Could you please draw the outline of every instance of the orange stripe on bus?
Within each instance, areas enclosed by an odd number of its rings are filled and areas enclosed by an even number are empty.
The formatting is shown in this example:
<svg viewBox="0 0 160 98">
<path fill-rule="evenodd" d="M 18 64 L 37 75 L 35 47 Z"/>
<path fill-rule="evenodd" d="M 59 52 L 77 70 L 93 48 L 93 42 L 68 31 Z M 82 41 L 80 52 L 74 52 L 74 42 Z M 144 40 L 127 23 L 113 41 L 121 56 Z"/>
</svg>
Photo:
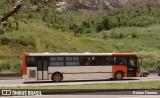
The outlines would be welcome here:
<svg viewBox="0 0 160 98">
<path fill-rule="evenodd" d="M 23 68 L 22 66 L 23 71 L 23 75 L 26 75 L 27 73 L 27 71 L 26 60 L 26 56 L 30 55 L 28 54 L 30 53 L 24 52 L 23 57 Z"/>
<path fill-rule="evenodd" d="M 112 72 L 112 78 L 114 78 L 115 73 L 118 71 L 122 71 L 124 73 L 124 77 L 127 77 L 127 66 L 121 65 L 114 65 L 112 66 L 112 70 L 113 74 Z"/>
<path fill-rule="evenodd" d="M 140 77 L 140 72 L 138 71 L 136 71 L 136 77 Z"/>
</svg>

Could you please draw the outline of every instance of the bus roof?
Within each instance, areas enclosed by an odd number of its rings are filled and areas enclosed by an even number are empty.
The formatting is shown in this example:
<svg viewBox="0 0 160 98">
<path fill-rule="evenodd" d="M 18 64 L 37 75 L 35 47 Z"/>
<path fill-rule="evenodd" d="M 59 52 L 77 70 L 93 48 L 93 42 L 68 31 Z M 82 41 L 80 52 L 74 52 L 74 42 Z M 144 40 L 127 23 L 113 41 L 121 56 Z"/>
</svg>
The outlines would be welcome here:
<svg viewBox="0 0 160 98">
<path fill-rule="evenodd" d="M 27 53 L 28 56 L 137 56 L 136 53 Z"/>
</svg>

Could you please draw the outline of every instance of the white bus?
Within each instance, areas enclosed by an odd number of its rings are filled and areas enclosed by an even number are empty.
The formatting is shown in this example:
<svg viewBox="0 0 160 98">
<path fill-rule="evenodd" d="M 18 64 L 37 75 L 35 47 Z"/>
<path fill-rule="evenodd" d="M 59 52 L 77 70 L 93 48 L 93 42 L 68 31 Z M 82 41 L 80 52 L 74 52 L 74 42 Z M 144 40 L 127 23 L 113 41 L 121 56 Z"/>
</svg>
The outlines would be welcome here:
<svg viewBox="0 0 160 98">
<path fill-rule="evenodd" d="M 79 80 L 98 79 L 111 79 L 109 78 L 116 79 L 123 79 L 123 77 L 139 77 L 140 72 L 139 67 L 138 58 L 136 54 L 134 53 L 29 53 L 25 52 L 23 56 L 23 78 L 26 80 L 51 80 L 57 82 L 64 80 Z"/>
</svg>

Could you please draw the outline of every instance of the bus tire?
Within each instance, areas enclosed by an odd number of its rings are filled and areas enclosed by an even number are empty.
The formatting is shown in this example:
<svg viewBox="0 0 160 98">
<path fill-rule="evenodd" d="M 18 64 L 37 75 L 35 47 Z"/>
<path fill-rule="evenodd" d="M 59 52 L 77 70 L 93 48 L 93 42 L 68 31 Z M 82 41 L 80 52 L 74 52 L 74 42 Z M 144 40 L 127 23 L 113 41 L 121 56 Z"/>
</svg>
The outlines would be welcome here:
<svg viewBox="0 0 160 98">
<path fill-rule="evenodd" d="M 114 78 L 114 79 L 118 80 L 122 80 L 124 75 L 123 72 L 119 71 L 115 73 Z"/>
<path fill-rule="evenodd" d="M 58 72 L 55 73 L 51 75 L 53 76 L 51 77 L 52 81 L 56 82 L 60 82 L 63 78 L 62 74 Z"/>
</svg>

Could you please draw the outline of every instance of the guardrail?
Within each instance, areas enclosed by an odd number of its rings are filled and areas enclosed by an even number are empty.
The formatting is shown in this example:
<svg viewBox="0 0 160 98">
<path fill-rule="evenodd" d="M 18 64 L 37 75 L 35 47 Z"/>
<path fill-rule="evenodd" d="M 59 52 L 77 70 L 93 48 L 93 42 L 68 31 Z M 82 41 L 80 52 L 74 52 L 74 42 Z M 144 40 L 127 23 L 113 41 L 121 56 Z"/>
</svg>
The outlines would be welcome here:
<svg viewBox="0 0 160 98">
<path fill-rule="evenodd" d="M 148 70 L 150 74 L 151 73 L 156 73 L 156 70 Z"/>
<path fill-rule="evenodd" d="M 5 73 L 7 74 L 0 74 L 0 77 L 22 77 L 22 73 L 8 73 L 10 74 Z"/>
</svg>

